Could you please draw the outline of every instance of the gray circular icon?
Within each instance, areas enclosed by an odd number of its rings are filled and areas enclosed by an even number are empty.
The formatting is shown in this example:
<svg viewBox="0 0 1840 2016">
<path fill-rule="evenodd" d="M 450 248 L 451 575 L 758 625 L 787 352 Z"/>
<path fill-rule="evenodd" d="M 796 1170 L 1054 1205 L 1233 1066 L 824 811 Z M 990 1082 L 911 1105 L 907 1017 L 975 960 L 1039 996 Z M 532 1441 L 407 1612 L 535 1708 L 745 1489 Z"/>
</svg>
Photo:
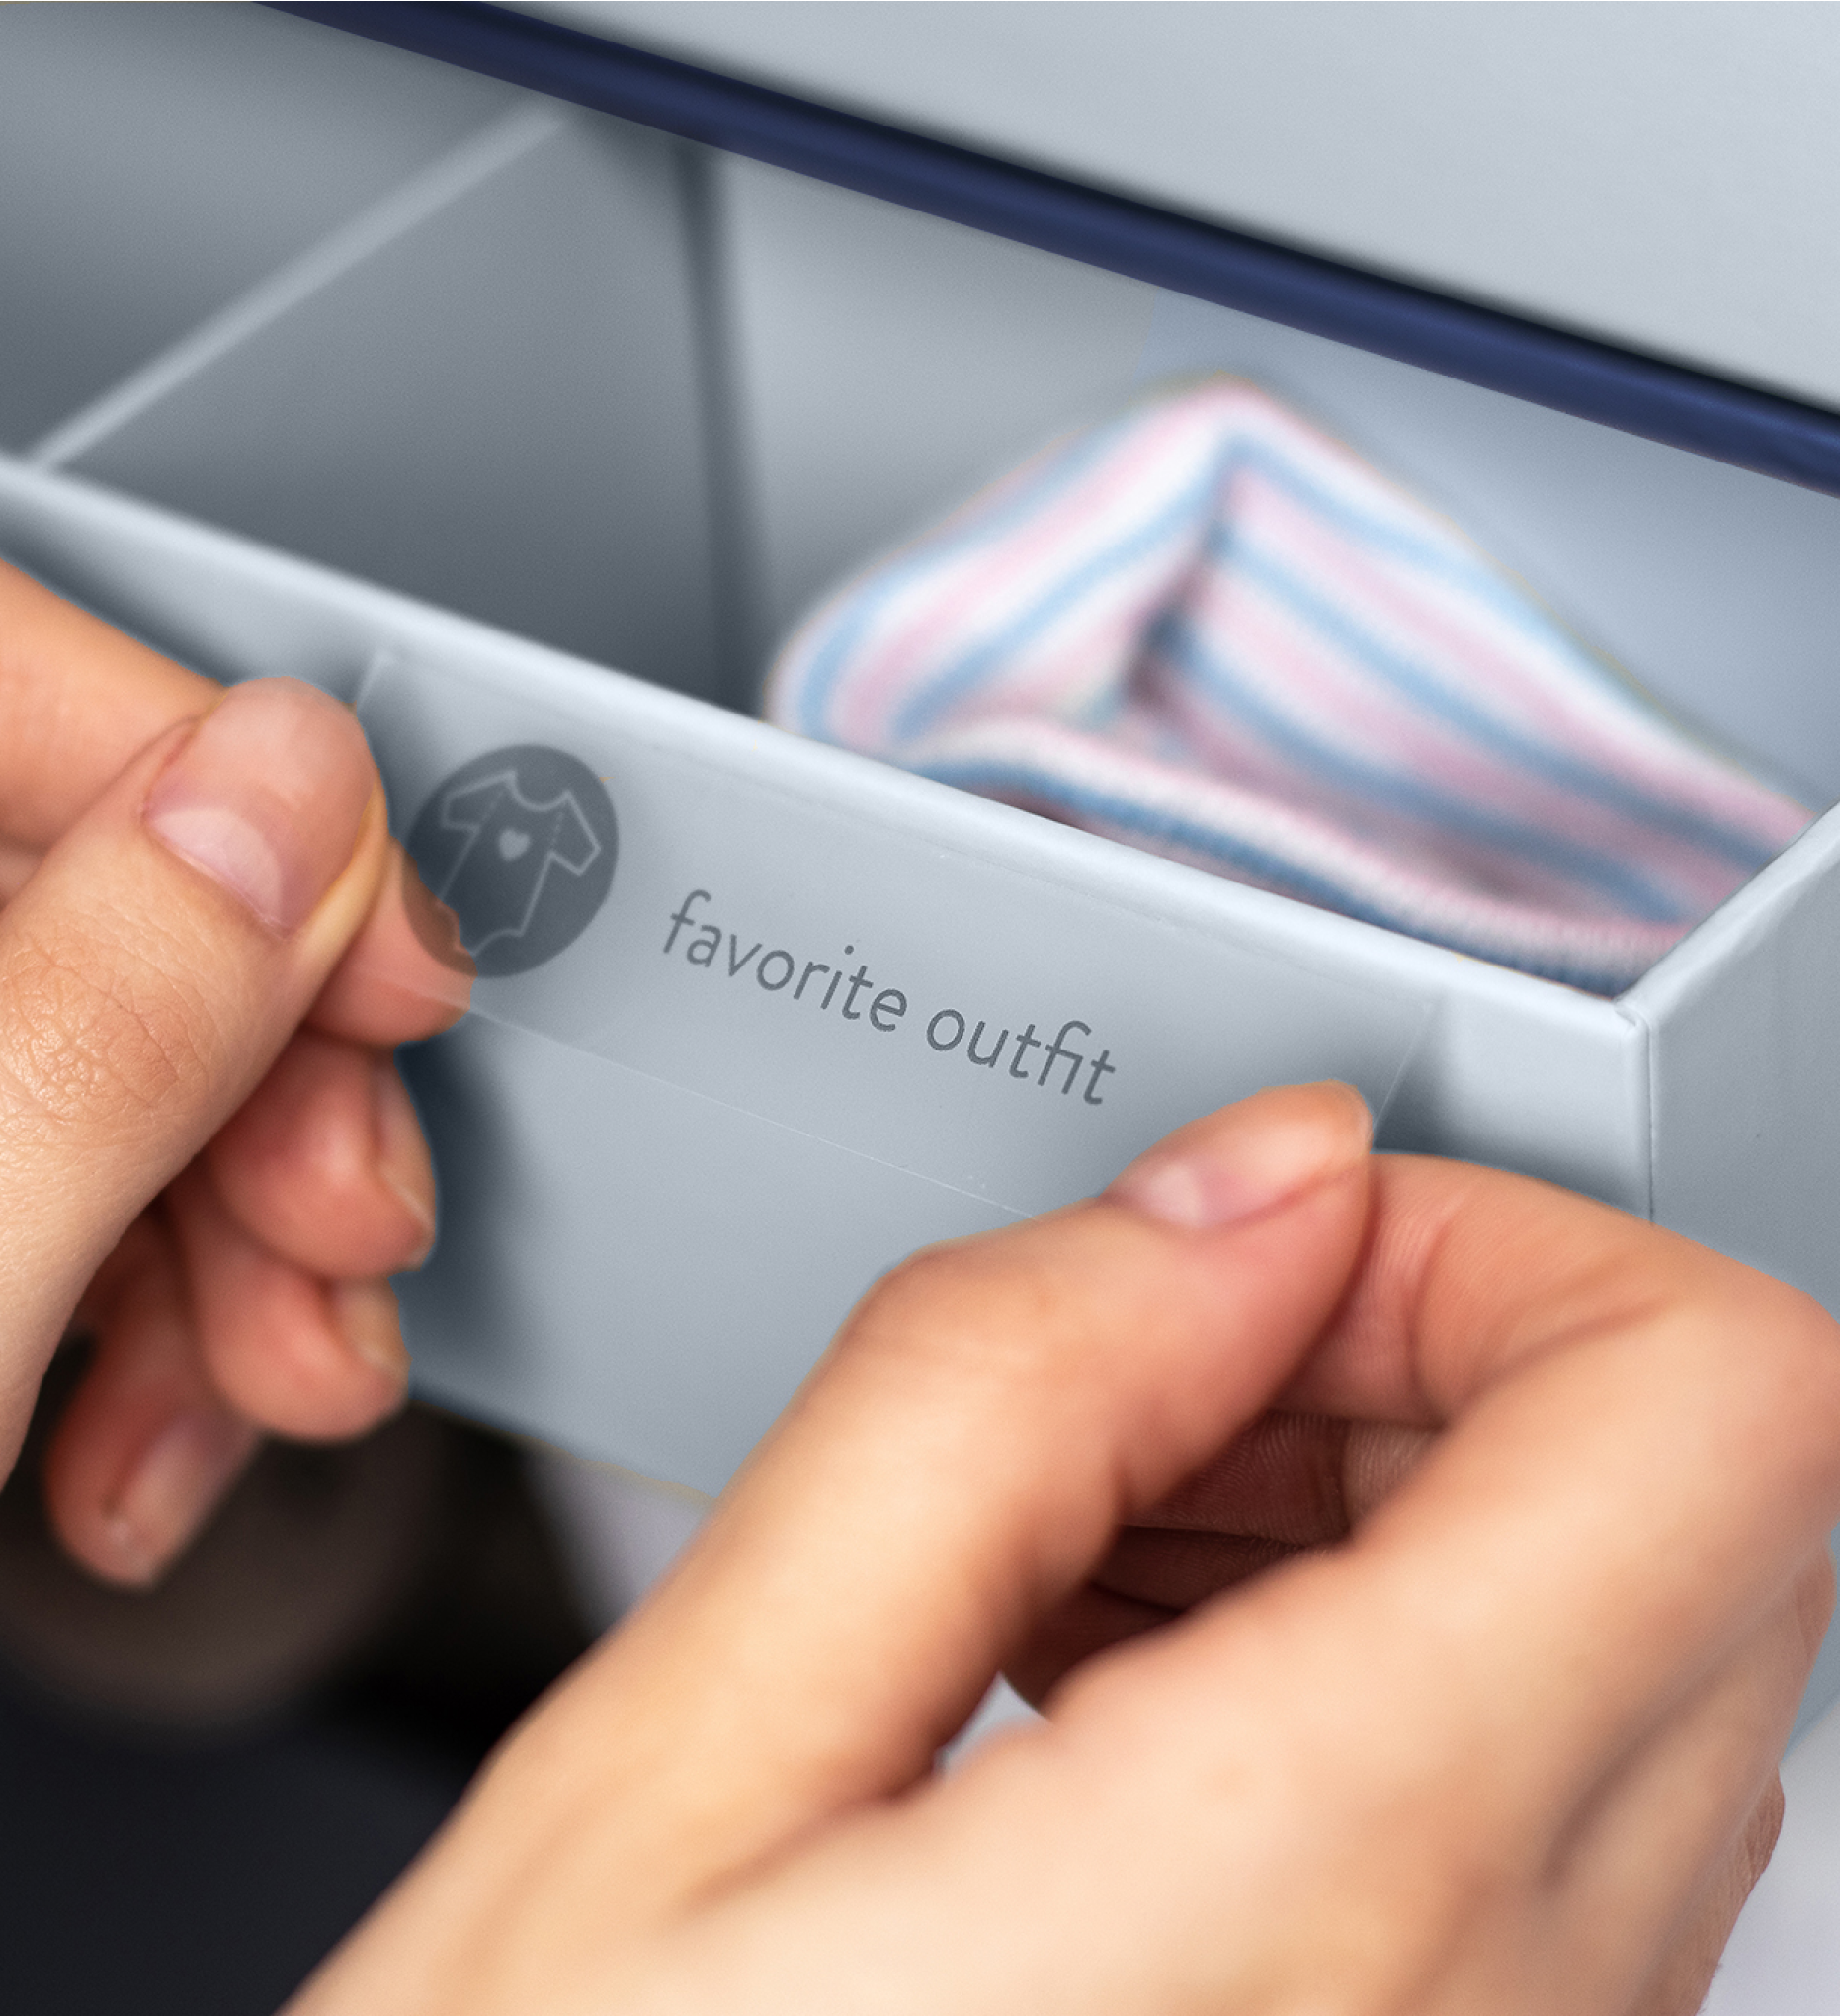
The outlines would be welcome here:
<svg viewBox="0 0 1840 2016">
<path fill-rule="evenodd" d="M 484 978 L 528 971 L 554 957 L 579 937 L 599 911 L 611 887 L 618 848 L 614 806 L 601 781 L 577 758 L 544 745 L 517 745 L 481 755 L 451 774 L 431 795 L 414 822 L 406 847 L 430 892 L 457 915 L 460 944 Z"/>
</svg>

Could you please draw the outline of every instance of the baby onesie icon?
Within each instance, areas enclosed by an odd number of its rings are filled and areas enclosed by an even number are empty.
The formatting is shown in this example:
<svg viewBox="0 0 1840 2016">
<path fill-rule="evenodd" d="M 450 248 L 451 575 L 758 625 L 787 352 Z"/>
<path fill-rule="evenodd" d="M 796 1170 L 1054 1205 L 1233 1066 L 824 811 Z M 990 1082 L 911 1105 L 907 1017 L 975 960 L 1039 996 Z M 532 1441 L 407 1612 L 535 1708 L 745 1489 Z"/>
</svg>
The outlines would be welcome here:
<svg viewBox="0 0 1840 2016">
<path fill-rule="evenodd" d="M 458 917 L 460 941 L 482 977 L 511 975 L 540 966 L 572 944 L 598 912 L 611 887 L 617 845 L 616 814 L 602 782 L 576 758 L 545 745 L 518 745 L 477 757 L 445 779 L 422 807 L 409 837 L 408 850 L 430 891 Z"/>
</svg>

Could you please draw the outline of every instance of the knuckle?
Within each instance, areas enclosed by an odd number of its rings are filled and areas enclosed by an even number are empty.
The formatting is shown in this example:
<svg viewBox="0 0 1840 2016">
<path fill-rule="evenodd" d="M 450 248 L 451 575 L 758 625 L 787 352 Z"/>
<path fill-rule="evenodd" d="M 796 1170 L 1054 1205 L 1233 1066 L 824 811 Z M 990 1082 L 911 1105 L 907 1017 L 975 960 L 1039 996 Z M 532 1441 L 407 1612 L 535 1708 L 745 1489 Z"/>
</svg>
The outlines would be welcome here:
<svg viewBox="0 0 1840 2016">
<path fill-rule="evenodd" d="M 846 1333 L 849 1338 L 884 1337 L 929 1328 L 959 1297 L 958 1278 L 962 1270 L 952 1247 L 932 1247 L 905 1257 L 871 1286 L 859 1304 Z"/>
<path fill-rule="evenodd" d="M 901 1261 L 871 1288 L 841 1339 L 849 1349 L 900 1350 L 937 1359 L 968 1358 L 988 1373 L 1034 1361 L 1054 1340 L 1064 1340 L 1069 1323 L 1082 1307 L 1039 1255 L 1020 1249 L 1009 1234 L 927 1247 Z"/>
<path fill-rule="evenodd" d="M 197 1079 L 208 1067 L 213 1032 L 199 998 L 171 975 L 143 959 L 124 959 L 119 946 L 94 944 L 74 935 L 65 943 L 26 935 L 9 946 L 0 970 L 0 1063 L 15 1095 L 55 1131 L 132 1123 L 164 1104 L 178 1088 Z"/>
<path fill-rule="evenodd" d="M 1805 1651 L 1811 1661 L 1818 1651 L 1834 1614 L 1836 1583 L 1834 1565 L 1827 1548 L 1824 1544 L 1796 1583 L 1793 1598 Z"/>
<path fill-rule="evenodd" d="M 1723 1430 L 1750 1456 L 1768 1449 L 1772 1483 L 1809 1510 L 1840 1501 L 1840 1326 L 1810 1295 L 1734 1261 L 1718 1260 L 1720 1287 L 1711 1288 L 1704 1306 L 1718 1353 L 1715 1378 L 1723 1402 Z"/>
<path fill-rule="evenodd" d="M 922 1310 L 956 1295 L 966 1270 L 963 1250 L 951 1244 L 923 1248 L 903 1258 L 875 1284 L 870 1293 L 870 1304 L 882 1314 L 909 1314 L 917 1307 Z"/>
<path fill-rule="evenodd" d="M 1753 1310 L 1744 1330 L 1758 1375 L 1781 1404 L 1797 1415 L 1814 1421 L 1840 1457 L 1840 1326 L 1811 1296 L 1773 1279 L 1758 1276 Z"/>
<path fill-rule="evenodd" d="M 1748 1895 L 1766 1871 L 1779 1841 L 1786 1811 L 1786 1800 L 1780 1774 L 1773 1773 L 1750 1816 L 1739 1848 L 1739 1877 L 1743 1894 Z"/>
</svg>

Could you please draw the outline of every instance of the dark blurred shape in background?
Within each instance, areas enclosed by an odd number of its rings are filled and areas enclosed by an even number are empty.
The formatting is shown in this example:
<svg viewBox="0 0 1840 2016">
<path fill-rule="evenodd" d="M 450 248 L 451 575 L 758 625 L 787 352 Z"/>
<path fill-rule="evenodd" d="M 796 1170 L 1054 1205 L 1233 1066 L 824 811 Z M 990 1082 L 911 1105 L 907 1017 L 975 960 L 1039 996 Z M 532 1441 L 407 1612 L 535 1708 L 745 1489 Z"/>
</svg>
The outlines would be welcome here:
<svg viewBox="0 0 1840 2016">
<path fill-rule="evenodd" d="M 393 1878 L 440 1821 L 493 1742 L 589 1641 L 546 1523 L 527 1487 L 522 1452 L 504 1440 L 415 1406 L 368 1439 L 338 1448 L 267 1447 L 197 1548 L 149 1594 L 108 1590 L 68 1563 L 47 1532 L 37 1457 L 82 1358 L 77 1346 L 58 1361 L 19 1469 L 0 1496 L 0 2005 L 24 2016 L 267 2016 Z"/>
</svg>

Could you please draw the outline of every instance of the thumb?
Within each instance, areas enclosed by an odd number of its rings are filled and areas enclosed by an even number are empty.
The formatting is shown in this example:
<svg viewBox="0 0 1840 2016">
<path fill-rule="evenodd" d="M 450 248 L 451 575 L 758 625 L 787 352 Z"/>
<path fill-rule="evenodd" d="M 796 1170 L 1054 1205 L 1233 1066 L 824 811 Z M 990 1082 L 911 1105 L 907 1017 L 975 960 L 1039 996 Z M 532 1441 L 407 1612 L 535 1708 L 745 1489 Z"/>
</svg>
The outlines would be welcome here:
<svg viewBox="0 0 1840 2016">
<path fill-rule="evenodd" d="M 1346 1086 L 1273 1089 L 1187 1129 L 1148 1154 L 1096 1202 L 917 1256 L 874 1290 L 675 1572 L 505 1755 L 488 1796 L 519 1804 L 531 1782 L 577 1788 L 564 1826 L 613 1826 L 619 1892 L 632 1903 L 721 1876 L 849 1805 L 910 1786 L 1042 1614 L 1086 1577 L 1123 1520 L 1154 1503 L 1262 1410 L 1295 1370 L 1346 1289 L 1366 1223 L 1368 1113 Z M 610 1777 L 581 1771 L 580 1758 L 599 1754 Z"/>
<path fill-rule="evenodd" d="M 16 1449 L 42 1371 L 90 1276 L 138 1213 L 197 1152 L 264 1075 L 362 921 L 382 876 L 387 840 L 381 791 L 359 725 L 346 709 L 306 685 L 281 678 L 236 687 L 209 712 L 157 737 L 66 832 L 0 918 L 0 1474 Z"/>
</svg>

